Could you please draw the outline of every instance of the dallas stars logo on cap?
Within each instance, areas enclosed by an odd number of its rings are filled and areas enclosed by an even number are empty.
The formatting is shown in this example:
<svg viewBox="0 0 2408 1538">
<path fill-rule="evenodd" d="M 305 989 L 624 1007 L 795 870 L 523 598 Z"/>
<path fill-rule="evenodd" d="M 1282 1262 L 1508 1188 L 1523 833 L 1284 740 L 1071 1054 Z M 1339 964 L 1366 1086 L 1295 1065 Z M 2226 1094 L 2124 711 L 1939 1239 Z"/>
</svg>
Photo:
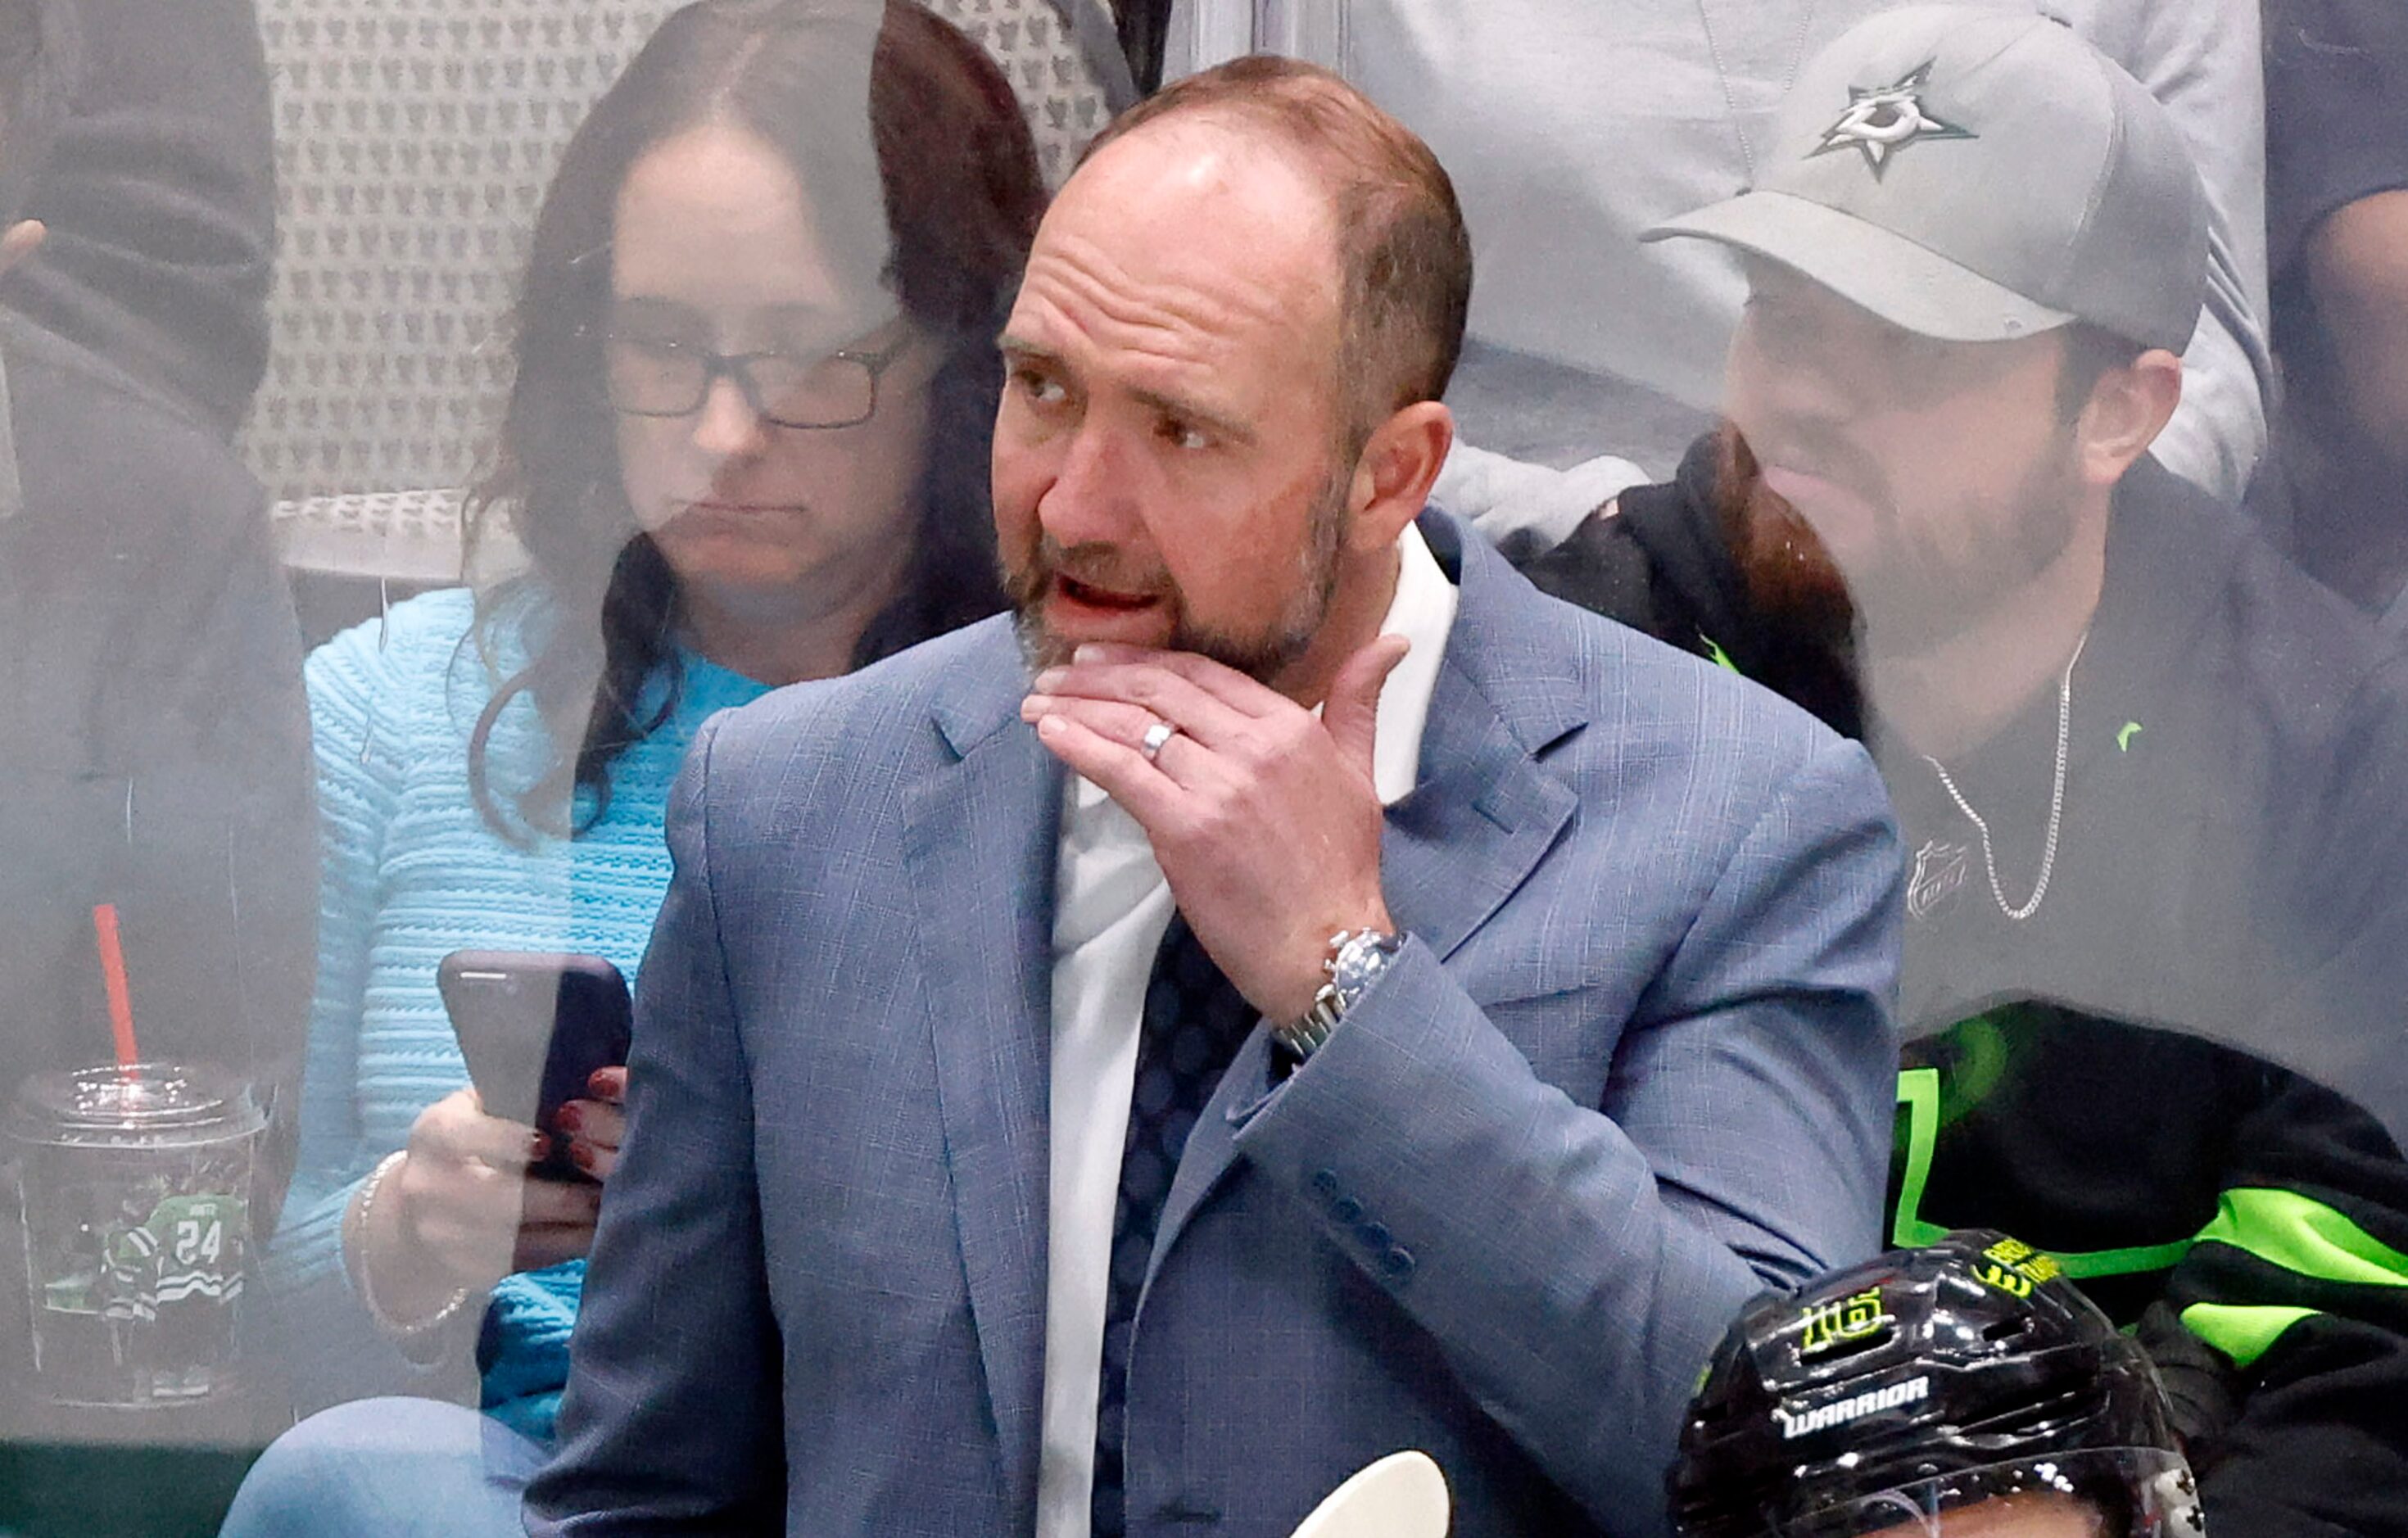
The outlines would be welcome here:
<svg viewBox="0 0 2408 1538">
<path fill-rule="evenodd" d="M 1852 148 L 1861 152 L 1877 180 L 1882 177 L 1891 157 L 1910 144 L 1925 139 L 1971 139 L 1975 134 L 1935 117 L 1920 99 L 1934 61 L 1928 61 L 1894 84 L 1875 89 L 1850 87 L 1851 106 L 1828 130 L 1809 157 Z"/>
</svg>

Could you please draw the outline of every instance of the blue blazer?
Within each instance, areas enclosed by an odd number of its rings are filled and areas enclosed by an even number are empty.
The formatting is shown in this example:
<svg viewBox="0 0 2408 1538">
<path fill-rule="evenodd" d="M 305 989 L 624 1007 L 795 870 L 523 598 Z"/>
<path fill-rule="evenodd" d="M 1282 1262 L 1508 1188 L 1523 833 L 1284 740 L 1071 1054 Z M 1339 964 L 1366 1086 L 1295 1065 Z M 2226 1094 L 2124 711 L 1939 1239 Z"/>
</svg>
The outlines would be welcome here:
<svg viewBox="0 0 2408 1538">
<path fill-rule="evenodd" d="M 1460 595 L 1412 794 L 1389 811 L 1383 879 L 1408 946 L 1320 1054 L 1280 1082 L 1258 1028 L 1204 1114 L 1175 1176 L 1134 1328 L 1127 1405 L 1130 1531 L 1283 1535 L 1349 1473 L 1400 1446 L 1428 1449 L 1453 1485 L 1459 1535 L 1661 1532 L 1663 1474 L 1685 1399 L 1713 1344 L 1745 1299 L 1875 1251 L 1891 1122 L 1900 849 L 1866 755 L 1762 689 L 1539 593 L 1450 518 L 1423 521 Z M 711 721 L 695 742 L 667 823 L 677 870 L 641 974 L 628 1148 L 602 1207 L 554 1463 L 529 1492 L 535 1534 L 772 1531 L 949 1538 L 1034 1530 L 1046 1292 L 1050 942 L 1062 772 L 1016 714 L 1026 677 L 1008 618 L 935 640 L 851 678 L 786 690 Z"/>
</svg>

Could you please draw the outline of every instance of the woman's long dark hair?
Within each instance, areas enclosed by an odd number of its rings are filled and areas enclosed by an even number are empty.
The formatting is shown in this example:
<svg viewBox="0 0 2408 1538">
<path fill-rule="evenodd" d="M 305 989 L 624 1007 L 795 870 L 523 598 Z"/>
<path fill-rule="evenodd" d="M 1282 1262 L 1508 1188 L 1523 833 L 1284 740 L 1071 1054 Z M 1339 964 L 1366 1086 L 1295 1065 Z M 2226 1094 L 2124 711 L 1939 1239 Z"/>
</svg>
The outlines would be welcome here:
<svg viewBox="0 0 2408 1538">
<path fill-rule="evenodd" d="M 608 807 L 611 761 L 669 719 L 682 685 L 675 577 L 624 498 L 612 410 L 599 397 L 603 323 L 611 294 L 609 251 L 617 195 L 630 169 L 650 149 L 705 121 L 738 123 L 786 156 L 808 187 L 801 158 L 824 123 L 832 82 L 830 14 L 807 0 L 702 0 L 669 16 L 571 139 L 538 218 L 514 328 L 515 375 L 502 424 L 497 467 L 470 496 L 471 548 L 492 516 L 506 516 L 533 569 L 480 599 L 479 643 L 490 661 L 489 626 L 538 595 L 552 611 L 523 667 L 494 689 L 470 735 L 470 790 L 487 823 L 514 842 L 562 825 L 556 807 L 568 802 L 568 834 L 592 826 Z M 999 610 L 988 484 L 989 450 L 1001 372 L 994 346 L 1046 198 L 1034 148 L 1010 85 L 977 44 L 910 0 L 889 0 L 873 50 L 868 94 L 870 124 L 891 245 L 885 278 L 909 320 L 945 352 L 931 382 L 915 549 L 898 597 L 867 625 L 853 652 L 854 668 Z M 491 735 L 504 709 L 521 693 L 531 697 L 557 743 L 579 742 L 504 812 L 487 773 Z M 592 635 L 575 622 L 599 606 L 599 682 Z M 573 812 L 579 789 L 593 793 L 583 819 Z"/>
</svg>

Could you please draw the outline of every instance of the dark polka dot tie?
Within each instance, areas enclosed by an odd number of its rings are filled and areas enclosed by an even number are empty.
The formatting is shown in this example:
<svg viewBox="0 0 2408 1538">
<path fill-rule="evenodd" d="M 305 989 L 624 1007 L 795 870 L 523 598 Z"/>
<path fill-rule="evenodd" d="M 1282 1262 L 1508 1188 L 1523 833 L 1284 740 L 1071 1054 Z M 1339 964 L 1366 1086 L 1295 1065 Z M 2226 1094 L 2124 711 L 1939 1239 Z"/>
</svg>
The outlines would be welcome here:
<svg viewBox="0 0 2408 1538">
<path fill-rule="evenodd" d="M 1120 1538 L 1126 1527 L 1125 1492 L 1125 1397 L 1132 1324 L 1162 1214 L 1186 1140 L 1257 1015 L 1197 941 L 1182 917 L 1174 914 L 1154 964 L 1144 1001 L 1135 1080 L 1115 1211 L 1104 1329 L 1091 1518 L 1093 1538 Z"/>
</svg>

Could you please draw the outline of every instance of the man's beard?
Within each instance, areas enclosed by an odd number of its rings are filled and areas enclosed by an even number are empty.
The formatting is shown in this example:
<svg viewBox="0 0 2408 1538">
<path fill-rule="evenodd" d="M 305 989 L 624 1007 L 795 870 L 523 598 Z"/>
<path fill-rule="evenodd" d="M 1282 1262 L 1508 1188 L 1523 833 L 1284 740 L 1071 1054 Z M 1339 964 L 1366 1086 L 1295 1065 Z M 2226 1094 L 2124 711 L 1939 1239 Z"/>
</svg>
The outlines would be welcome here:
<svg viewBox="0 0 2408 1538">
<path fill-rule="evenodd" d="M 1737 427 L 1726 422 L 1719 432 L 1714 508 L 1753 603 L 1796 631 L 1833 645 L 1844 644 L 1859 624 L 1870 648 L 1892 653 L 1918 650 L 1967 629 L 2058 559 L 2071 539 L 2078 514 L 2070 445 L 2066 453 L 2046 456 L 2033 463 L 2003 504 L 2009 514 L 1973 546 L 1945 548 L 1877 487 L 1852 487 L 1885 510 L 1878 550 L 1853 574 L 1842 569 L 1805 516 L 1763 482 L 1760 465 Z"/>
<path fill-rule="evenodd" d="M 1759 463 L 1738 426 L 1726 421 L 1717 430 L 1713 487 L 1713 515 L 1741 578 L 1750 607 L 1784 632 L 1841 652 L 1851 644 L 1856 617 L 1846 580 L 1812 525 L 1788 502 L 1763 483 Z"/>
<path fill-rule="evenodd" d="M 1152 593 L 1169 609 L 1173 624 L 1163 649 L 1199 654 L 1268 685 L 1310 650 L 1327 616 L 1336 593 L 1352 466 L 1332 475 L 1318 491 L 1308 515 L 1305 548 L 1296 569 L 1296 584 L 1282 613 L 1261 631 L 1246 636 L 1218 629 L 1192 615 L 1178 586 L 1164 568 L 1128 568 L 1113 547 L 1097 541 L 1067 548 L 1041 531 L 1034 549 L 1018 564 L 1001 556 L 1001 582 L 1014 607 L 1017 634 L 1031 670 L 1067 664 L 1077 642 L 1046 627 L 1043 603 L 1060 575 L 1115 591 Z"/>
</svg>

